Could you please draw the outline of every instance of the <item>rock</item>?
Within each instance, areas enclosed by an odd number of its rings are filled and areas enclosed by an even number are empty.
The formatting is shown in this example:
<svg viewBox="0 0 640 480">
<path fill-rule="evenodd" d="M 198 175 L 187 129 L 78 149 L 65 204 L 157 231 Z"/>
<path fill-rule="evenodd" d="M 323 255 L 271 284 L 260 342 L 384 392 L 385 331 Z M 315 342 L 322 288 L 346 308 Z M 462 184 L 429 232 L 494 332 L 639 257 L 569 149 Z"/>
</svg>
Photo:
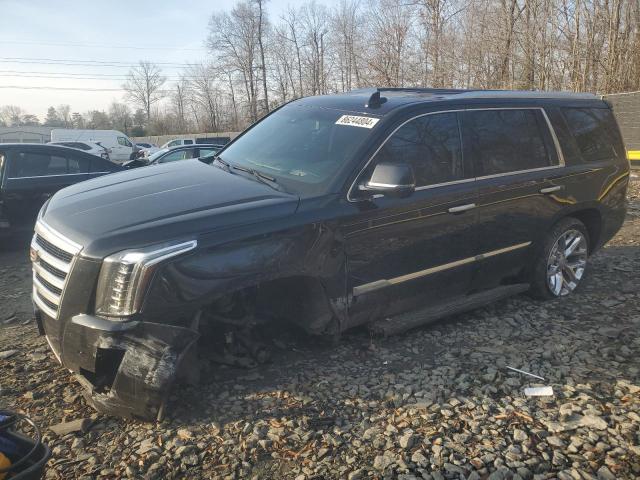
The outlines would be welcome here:
<svg viewBox="0 0 640 480">
<path fill-rule="evenodd" d="M 353 471 L 348 474 L 348 480 L 362 480 L 366 477 L 366 473 L 364 469 L 359 469 L 354 471 Z"/>
<path fill-rule="evenodd" d="M 385 452 L 383 455 L 379 455 L 375 457 L 373 467 L 378 470 L 384 471 L 391 465 L 395 463 L 395 459 L 393 457 L 389 452 Z"/>
<path fill-rule="evenodd" d="M 399 438 L 399 444 L 401 448 L 406 450 L 410 449 L 414 446 L 418 439 L 418 437 L 411 432 L 408 432 Z"/>
<path fill-rule="evenodd" d="M 584 415 L 579 421 L 580 426 L 588 428 L 592 428 L 600 430 L 605 430 L 608 426 L 606 421 L 601 418 L 594 415 Z"/>
<path fill-rule="evenodd" d="M 616 480 L 617 477 L 605 466 L 603 466 L 599 468 L 597 472 L 597 476 L 598 480 Z"/>
<path fill-rule="evenodd" d="M 562 440 L 562 439 L 556 436 L 550 436 L 545 439 L 545 440 L 548 444 L 554 447 L 561 448 L 562 448 L 566 445 L 565 444 Z"/>
<path fill-rule="evenodd" d="M 515 441 L 520 442 L 524 442 L 528 440 L 528 436 L 524 431 L 517 428 L 515 428 L 513 433 L 513 437 Z"/>
<path fill-rule="evenodd" d="M 13 356 L 18 353 L 18 350 L 13 349 L 11 350 L 0 351 L 0 360 L 5 360 Z"/>
<path fill-rule="evenodd" d="M 92 425 L 92 419 L 88 418 L 84 418 L 54 425 L 48 428 L 58 436 L 63 436 L 70 433 L 79 432 L 86 433 Z"/>
<path fill-rule="evenodd" d="M 411 457 L 411 461 L 420 467 L 426 467 L 428 464 L 428 460 L 422 452 L 418 451 L 415 451 Z"/>
<path fill-rule="evenodd" d="M 190 454 L 182 458 L 182 463 L 188 466 L 194 466 L 198 465 L 199 461 L 198 456 L 194 454 Z"/>
</svg>

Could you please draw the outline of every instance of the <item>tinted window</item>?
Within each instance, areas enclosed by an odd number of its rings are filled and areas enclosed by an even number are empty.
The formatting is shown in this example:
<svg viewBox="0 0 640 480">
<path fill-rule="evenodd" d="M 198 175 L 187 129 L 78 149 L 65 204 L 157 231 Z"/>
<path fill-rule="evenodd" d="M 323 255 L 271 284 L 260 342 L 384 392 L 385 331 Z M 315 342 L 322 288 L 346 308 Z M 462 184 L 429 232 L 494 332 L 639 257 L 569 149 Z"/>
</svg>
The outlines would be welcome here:
<svg viewBox="0 0 640 480">
<path fill-rule="evenodd" d="M 436 184 L 464 178 L 460 139 L 457 117 L 455 113 L 438 114 L 422 116 L 408 122 L 393 134 L 385 143 L 376 155 L 374 165 L 381 162 L 396 163 L 405 163 L 412 166 L 415 175 L 417 187 Z"/>
<path fill-rule="evenodd" d="M 614 157 L 623 158 L 625 154 L 612 111 L 606 108 L 598 109 L 576 108 L 562 108 L 563 113 L 569 128 L 575 139 L 584 161 L 597 161 Z"/>
<path fill-rule="evenodd" d="M 63 157 L 47 154 L 31 152 L 21 152 L 13 155 L 8 174 L 8 178 L 18 178 L 57 175 L 63 175 L 68 173 L 67 168 L 67 159 Z"/>
<path fill-rule="evenodd" d="M 73 155 L 68 156 L 68 174 L 77 174 L 88 173 L 90 163 L 89 159 L 82 157 Z"/>
<path fill-rule="evenodd" d="M 544 118 L 539 110 L 524 110 L 488 110 L 468 111 L 463 114 L 463 135 L 465 146 L 465 153 L 471 161 L 482 168 L 482 175 L 489 175 L 547 167 L 559 164 L 554 149 L 549 147 L 550 137 Z"/>
<path fill-rule="evenodd" d="M 109 161 L 101 159 L 97 157 L 91 159 L 91 173 L 102 172 L 107 172 L 115 170 L 114 165 Z"/>
<path fill-rule="evenodd" d="M 193 141 L 191 140 L 184 140 L 184 145 L 188 145 L 193 144 Z"/>
<path fill-rule="evenodd" d="M 208 156 L 214 154 L 219 151 L 219 149 L 207 148 L 200 148 L 199 151 L 199 156 L 202 157 Z"/>
<path fill-rule="evenodd" d="M 160 159 L 157 163 L 165 163 L 184 159 L 193 158 L 193 150 L 180 150 L 169 153 Z"/>
</svg>

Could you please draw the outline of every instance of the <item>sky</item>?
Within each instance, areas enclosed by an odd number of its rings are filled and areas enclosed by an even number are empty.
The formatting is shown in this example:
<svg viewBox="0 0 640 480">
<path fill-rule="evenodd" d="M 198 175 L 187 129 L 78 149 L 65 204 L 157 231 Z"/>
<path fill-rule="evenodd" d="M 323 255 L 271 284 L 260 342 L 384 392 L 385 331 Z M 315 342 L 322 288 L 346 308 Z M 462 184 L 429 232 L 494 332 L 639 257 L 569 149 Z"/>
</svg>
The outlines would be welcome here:
<svg viewBox="0 0 640 480">
<path fill-rule="evenodd" d="M 208 21 L 214 11 L 231 10 L 235 0 L 19 0 L 0 0 L 0 16 L 2 23 L 0 30 L 0 105 L 16 105 L 44 120 L 48 107 L 69 104 L 72 111 L 85 112 L 91 109 L 106 110 L 112 101 L 122 101 L 124 77 L 132 65 L 141 60 L 147 60 L 159 64 L 169 81 L 177 78 L 183 64 L 204 61 L 207 55 L 204 44 L 208 31 Z M 295 5 L 297 0 L 270 0 L 267 5 L 270 18 L 275 20 L 290 4 Z"/>
</svg>

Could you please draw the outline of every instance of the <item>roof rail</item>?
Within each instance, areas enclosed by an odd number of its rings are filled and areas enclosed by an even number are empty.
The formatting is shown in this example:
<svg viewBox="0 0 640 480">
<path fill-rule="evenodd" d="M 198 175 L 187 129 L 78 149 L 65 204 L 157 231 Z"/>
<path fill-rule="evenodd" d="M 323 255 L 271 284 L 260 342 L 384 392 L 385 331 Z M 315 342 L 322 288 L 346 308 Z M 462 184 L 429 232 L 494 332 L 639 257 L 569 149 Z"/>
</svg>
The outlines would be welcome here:
<svg viewBox="0 0 640 480">
<path fill-rule="evenodd" d="M 377 91 L 382 92 L 388 91 L 389 92 L 403 92 L 420 93 L 443 94 L 452 94 L 472 92 L 477 90 L 464 89 L 442 88 L 430 88 L 408 87 L 382 87 L 377 89 Z"/>
</svg>

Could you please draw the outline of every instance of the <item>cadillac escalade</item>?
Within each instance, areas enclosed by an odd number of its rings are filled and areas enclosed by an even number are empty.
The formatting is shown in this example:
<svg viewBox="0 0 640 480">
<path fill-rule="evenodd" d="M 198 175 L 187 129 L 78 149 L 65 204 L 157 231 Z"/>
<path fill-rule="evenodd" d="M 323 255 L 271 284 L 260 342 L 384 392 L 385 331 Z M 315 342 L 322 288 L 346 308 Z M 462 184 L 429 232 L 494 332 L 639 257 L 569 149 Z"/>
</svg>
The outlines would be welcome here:
<svg viewBox="0 0 640 480">
<path fill-rule="evenodd" d="M 193 159 L 123 172 L 73 185 L 55 194 L 41 209 L 31 247 L 33 270 L 33 300 L 39 327 L 61 364 L 76 373 L 94 407 L 105 412 L 147 419 L 161 417 L 171 383 L 196 371 L 198 352 L 228 348 L 234 338 L 245 341 L 257 326 L 281 321 L 312 334 L 334 335 L 366 322 L 377 333 L 390 334 L 525 291 L 540 299 L 558 299 L 577 290 L 589 269 L 589 258 L 618 231 L 624 220 L 629 168 L 620 134 L 610 106 L 595 95 L 535 92 L 422 89 L 369 89 L 343 94 L 298 99 L 277 109 L 252 126 L 208 161 Z"/>
</svg>

